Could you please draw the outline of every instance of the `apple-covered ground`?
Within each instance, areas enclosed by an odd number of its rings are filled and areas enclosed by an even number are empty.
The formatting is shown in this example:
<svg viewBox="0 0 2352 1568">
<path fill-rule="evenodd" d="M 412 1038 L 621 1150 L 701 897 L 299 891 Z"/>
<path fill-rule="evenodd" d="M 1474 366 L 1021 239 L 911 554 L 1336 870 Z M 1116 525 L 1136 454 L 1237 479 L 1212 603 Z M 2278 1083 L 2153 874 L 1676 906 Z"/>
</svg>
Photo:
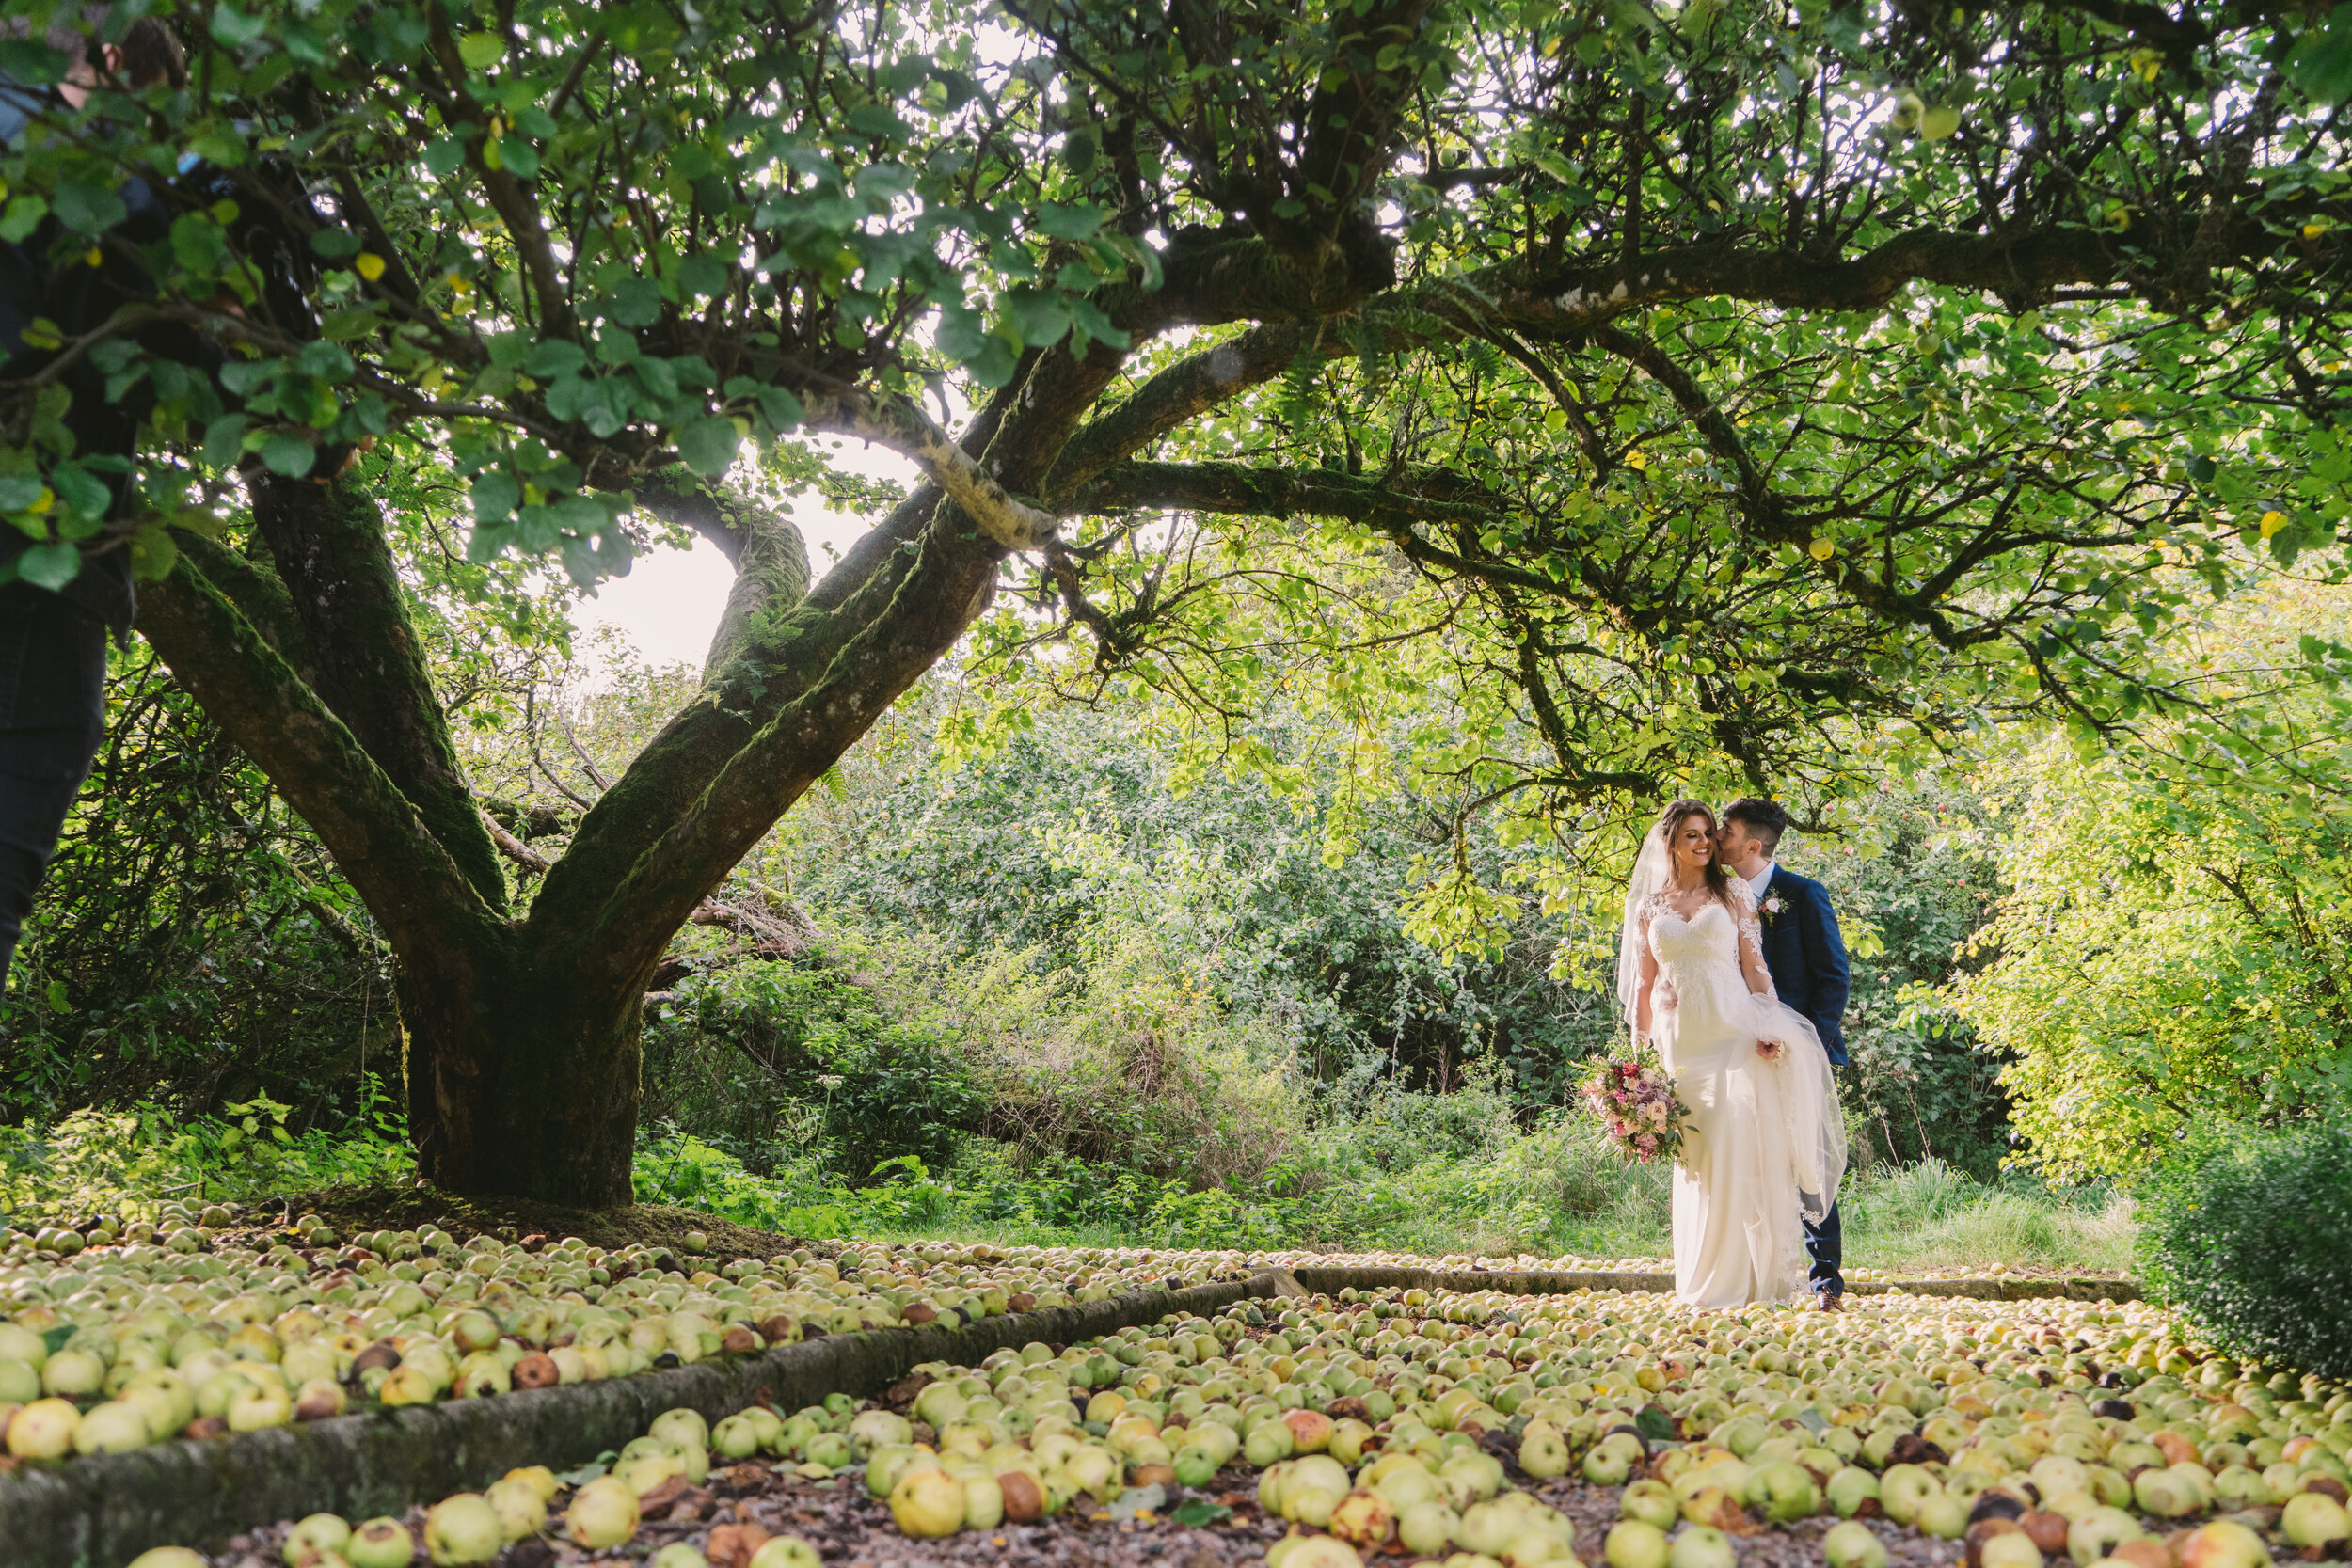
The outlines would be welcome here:
<svg viewBox="0 0 2352 1568">
<path fill-rule="evenodd" d="M 710 1427 L 683 1412 L 601 1464 L 562 1476 L 521 1477 L 393 1521 L 312 1521 L 290 1543 L 290 1522 L 179 1564 L 482 1562 L 792 1568 L 830 1564 L 1275 1563 L 1276 1568 L 1340 1568 L 1378 1559 L 1528 1568 L 1574 1560 L 1617 1568 L 1873 1568 L 1880 1562 L 2036 1568 L 2064 1557 L 2086 1568 L 2234 1568 L 2346 1556 L 2352 1394 L 2324 1378 L 2223 1359 L 2179 1337 L 2159 1310 L 2136 1304 L 1888 1295 L 1856 1300 L 1844 1313 L 1694 1309 L 1663 1295 L 1585 1291 L 1547 1297 L 1387 1289 L 1238 1304 L 1211 1317 L 1173 1318 L 1087 1345 L 1006 1348 L 975 1368 L 930 1364 L 876 1401 L 742 1414 Z M 826 1261 L 882 1302 L 914 1279 L 934 1311 L 996 1271 L 1067 1292 L 1084 1256 L 859 1244 Z M 1180 1279 L 1229 1273 L 1234 1254 L 1157 1254 L 1129 1266 Z"/>
</svg>

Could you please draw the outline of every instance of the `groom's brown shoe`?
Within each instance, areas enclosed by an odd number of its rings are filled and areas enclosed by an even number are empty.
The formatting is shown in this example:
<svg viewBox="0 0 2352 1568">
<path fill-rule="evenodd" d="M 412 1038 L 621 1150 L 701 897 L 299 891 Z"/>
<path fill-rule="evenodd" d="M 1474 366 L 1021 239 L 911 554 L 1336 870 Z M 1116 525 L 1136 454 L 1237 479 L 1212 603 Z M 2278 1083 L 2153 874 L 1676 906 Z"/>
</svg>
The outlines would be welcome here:
<svg viewBox="0 0 2352 1568">
<path fill-rule="evenodd" d="M 1842 1293 L 1824 1291 L 1815 1292 L 1816 1310 L 1826 1312 L 1839 1312 L 1843 1310 Z"/>
</svg>

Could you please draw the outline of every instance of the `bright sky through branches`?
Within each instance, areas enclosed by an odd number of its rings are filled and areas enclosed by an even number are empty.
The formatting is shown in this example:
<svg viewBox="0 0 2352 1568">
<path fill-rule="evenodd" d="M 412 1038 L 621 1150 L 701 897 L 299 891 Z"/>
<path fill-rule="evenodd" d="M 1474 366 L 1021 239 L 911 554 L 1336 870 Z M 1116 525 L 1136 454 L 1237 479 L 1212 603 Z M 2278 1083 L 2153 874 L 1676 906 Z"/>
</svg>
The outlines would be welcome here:
<svg viewBox="0 0 2352 1568">
<path fill-rule="evenodd" d="M 628 576 L 605 582 L 575 610 L 580 657 L 601 681 L 605 663 L 596 646 L 596 632 L 604 627 L 619 633 L 649 665 L 702 664 L 733 582 L 733 570 L 723 554 L 708 540 L 698 538 L 691 551 L 661 549 L 637 559 Z M 820 578 L 835 559 L 867 531 L 873 521 L 827 507 L 810 497 L 798 499 L 792 516 L 803 531 L 814 578 Z M 911 490 L 921 479 L 913 463 L 881 448 L 847 442 L 830 454 L 834 467 L 846 472 L 893 481 Z"/>
</svg>

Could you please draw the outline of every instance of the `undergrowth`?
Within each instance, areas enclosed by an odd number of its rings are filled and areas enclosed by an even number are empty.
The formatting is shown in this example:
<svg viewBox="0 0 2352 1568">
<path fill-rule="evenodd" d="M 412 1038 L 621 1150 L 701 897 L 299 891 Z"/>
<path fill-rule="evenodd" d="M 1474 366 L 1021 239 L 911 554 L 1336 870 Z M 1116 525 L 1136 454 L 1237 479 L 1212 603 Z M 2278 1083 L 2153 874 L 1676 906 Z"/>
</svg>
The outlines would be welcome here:
<svg viewBox="0 0 2352 1568">
<path fill-rule="evenodd" d="M 668 1128 L 642 1138 L 636 1176 L 639 1199 L 695 1206 L 744 1224 L 816 1237 L 933 1238 L 1053 1245 L 1134 1245 L 1254 1249 L 1301 1247 L 1406 1253 L 1661 1258 L 1670 1254 L 1670 1174 L 1659 1165 L 1619 1169 L 1595 1148 L 1588 1129 L 1566 1118 L 1468 1155 L 1428 1157 L 1392 1171 L 1287 1165 L 1251 1188 L 1190 1190 L 1179 1182 L 1069 1160 L 1018 1170 L 997 1147 L 977 1139 L 939 1172 L 910 1157 L 888 1163 L 874 1184 L 856 1188 L 821 1180 L 812 1171 L 758 1178 L 723 1151 Z M 1937 1161 L 1860 1177 L 1844 1198 L 1848 1261 L 1852 1267 L 2122 1272 L 2130 1262 L 2134 1233 L 2129 1199 L 2103 1190 L 2053 1188 L 2026 1179 L 1983 1183 Z"/>
<path fill-rule="evenodd" d="M 1336 1125 L 1254 1180 L 1214 1188 L 1066 1156 L 1021 1161 L 1008 1144 L 968 1136 L 937 1169 L 914 1154 L 882 1162 L 866 1182 L 850 1183 L 814 1161 L 756 1174 L 733 1154 L 667 1124 L 641 1132 L 633 1177 L 638 1201 L 687 1207 L 763 1230 L 814 1238 L 948 1238 L 1018 1243 L 1261 1249 L 1308 1247 L 1429 1255 L 1664 1257 L 1670 1250 L 1670 1174 L 1662 1165 L 1619 1168 L 1581 1120 L 1563 1115 L 1522 1132 L 1501 1101 L 1461 1093 L 1434 1107 L 1402 1096 L 1356 1121 Z M 237 1201 L 413 1179 L 415 1168 L 397 1106 L 372 1079 L 359 1110 L 339 1132 L 292 1130 L 287 1105 L 264 1098 L 229 1107 L 226 1116 L 182 1120 L 154 1106 L 77 1113 L 43 1132 L 0 1127 L 0 1211 L 23 1221 L 108 1210 L 137 1215 L 172 1197 Z M 2135 1237 L 2127 1200 L 2101 1190 L 2059 1190 L 2016 1177 L 1987 1184 L 1934 1160 L 1854 1177 L 1843 1196 L 1849 1264 L 1865 1267 L 2124 1269 Z"/>
<path fill-rule="evenodd" d="M 24 1219 L 104 1212 L 148 1218 L 169 1199 L 242 1202 L 335 1186 L 364 1185 L 413 1178 L 416 1169 L 401 1109 L 373 1073 L 363 1077 L 358 1104 L 339 1128 L 296 1129 L 293 1107 L 264 1095 L 225 1106 L 222 1115 L 188 1117 L 148 1101 L 123 1110 L 82 1109 L 45 1128 L 0 1126 L 0 1217 Z"/>
</svg>

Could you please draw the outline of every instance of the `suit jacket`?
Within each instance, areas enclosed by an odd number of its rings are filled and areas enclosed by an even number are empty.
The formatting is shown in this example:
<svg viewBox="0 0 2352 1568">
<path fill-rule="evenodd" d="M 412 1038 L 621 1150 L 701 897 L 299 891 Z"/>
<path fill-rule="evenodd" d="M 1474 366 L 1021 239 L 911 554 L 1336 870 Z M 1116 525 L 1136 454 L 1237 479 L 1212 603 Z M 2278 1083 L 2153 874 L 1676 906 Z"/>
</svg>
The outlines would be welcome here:
<svg viewBox="0 0 2352 1568">
<path fill-rule="evenodd" d="M 1848 957 L 1826 888 L 1820 882 L 1775 865 L 1761 902 L 1768 906 L 1776 895 L 1783 905 L 1777 914 L 1768 908 L 1759 911 L 1763 929 L 1761 953 L 1781 1001 L 1813 1021 L 1833 1065 L 1848 1065 L 1840 1021 L 1851 990 Z"/>
</svg>

